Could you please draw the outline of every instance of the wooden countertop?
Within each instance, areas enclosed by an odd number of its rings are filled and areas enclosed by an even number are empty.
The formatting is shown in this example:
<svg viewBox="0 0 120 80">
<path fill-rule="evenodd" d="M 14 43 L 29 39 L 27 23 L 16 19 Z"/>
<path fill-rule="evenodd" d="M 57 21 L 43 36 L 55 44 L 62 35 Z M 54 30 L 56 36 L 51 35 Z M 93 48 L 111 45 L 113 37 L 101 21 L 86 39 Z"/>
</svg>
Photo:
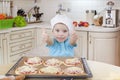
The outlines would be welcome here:
<svg viewBox="0 0 120 80">
<path fill-rule="evenodd" d="M 92 78 L 86 80 L 120 80 L 120 67 L 108 64 L 100 62 L 92 61 L 87 61 L 90 68 L 92 72 L 93 76 Z M 12 64 L 8 64 L 4 65 L 0 65 L 0 75 L 2 75 L 6 74 L 6 72 L 14 65 Z"/>
<path fill-rule="evenodd" d="M 3 75 L 7 73 L 8 70 L 9 72 L 9 69 L 15 64 L 3 64 L 5 65 L 0 65 L 0 75 Z"/>
</svg>

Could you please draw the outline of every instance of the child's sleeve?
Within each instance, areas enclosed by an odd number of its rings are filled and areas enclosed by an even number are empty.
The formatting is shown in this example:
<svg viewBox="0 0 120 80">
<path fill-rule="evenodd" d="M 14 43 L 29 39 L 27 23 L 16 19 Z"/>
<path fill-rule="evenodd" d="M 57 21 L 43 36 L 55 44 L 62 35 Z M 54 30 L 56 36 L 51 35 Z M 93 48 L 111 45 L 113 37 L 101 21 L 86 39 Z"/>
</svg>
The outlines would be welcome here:
<svg viewBox="0 0 120 80">
<path fill-rule="evenodd" d="M 73 48 L 78 46 L 77 45 L 77 44 L 72 45 L 71 46 L 70 41 L 69 39 L 67 44 L 71 47 Z"/>
</svg>

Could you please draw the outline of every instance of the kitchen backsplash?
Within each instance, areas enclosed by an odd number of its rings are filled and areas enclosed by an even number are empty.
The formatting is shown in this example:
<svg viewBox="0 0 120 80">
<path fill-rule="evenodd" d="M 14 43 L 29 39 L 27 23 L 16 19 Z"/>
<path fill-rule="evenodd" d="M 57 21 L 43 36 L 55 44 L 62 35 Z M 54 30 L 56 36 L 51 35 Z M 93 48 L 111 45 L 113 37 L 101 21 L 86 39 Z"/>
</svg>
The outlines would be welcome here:
<svg viewBox="0 0 120 80">
<path fill-rule="evenodd" d="M 97 10 L 95 11 L 99 12 L 106 8 L 106 3 L 111 0 L 36 0 L 37 1 L 37 5 L 40 6 L 40 12 L 43 12 L 44 14 L 41 18 L 41 20 L 45 21 L 49 21 L 56 13 L 60 7 L 63 9 L 62 13 L 64 13 L 71 17 L 74 21 L 75 20 L 81 21 L 79 20 L 85 21 L 86 19 L 86 12 L 84 11 L 89 10 Z M 23 8 L 21 9 L 23 9 L 27 12 L 32 8 L 35 4 L 34 5 L 35 0 L 17 0 L 13 0 L 13 7 L 14 5 L 13 10 L 14 10 L 13 13 L 14 17 L 16 14 L 17 9 Z M 120 0 L 114 0 L 112 1 L 116 4 L 112 7 L 115 9 L 120 9 Z"/>
</svg>

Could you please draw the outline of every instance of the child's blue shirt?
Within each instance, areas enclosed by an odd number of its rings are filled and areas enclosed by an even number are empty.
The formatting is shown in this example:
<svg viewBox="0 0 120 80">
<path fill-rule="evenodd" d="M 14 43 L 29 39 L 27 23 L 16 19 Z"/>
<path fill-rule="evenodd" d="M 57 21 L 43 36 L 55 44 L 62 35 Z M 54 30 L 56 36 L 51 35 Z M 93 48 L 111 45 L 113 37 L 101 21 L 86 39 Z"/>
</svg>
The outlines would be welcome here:
<svg viewBox="0 0 120 80">
<path fill-rule="evenodd" d="M 54 39 L 53 42 L 53 44 L 51 45 L 47 45 L 47 47 L 48 47 L 50 52 L 49 53 L 50 56 L 58 57 L 56 56 L 63 57 L 73 57 L 74 55 L 74 47 L 78 46 L 75 44 L 76 45 L 71 45 L 69 39 L 68 39 L 63 42 L 58 42 L 58 41 Z"/>
</svg>

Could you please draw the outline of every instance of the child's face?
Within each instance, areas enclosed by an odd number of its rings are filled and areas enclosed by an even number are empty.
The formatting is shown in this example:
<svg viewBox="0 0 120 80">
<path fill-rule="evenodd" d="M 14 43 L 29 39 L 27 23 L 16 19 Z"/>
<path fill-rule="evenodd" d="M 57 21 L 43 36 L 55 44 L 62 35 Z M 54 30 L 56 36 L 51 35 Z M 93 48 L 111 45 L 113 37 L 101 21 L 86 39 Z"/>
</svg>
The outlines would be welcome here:
<svg viewBox="0 0 120 80">
<path fill-rule="evenodd" d="M 67 39 L 69 34 L 69 30 L 68 30 L 67 26 L 61 23 L 57 23 L 59 24 L 56 24 L 53 30 L 53 34 L 55 38 L 58 42 L 63 42 Z"/>
</svg>

